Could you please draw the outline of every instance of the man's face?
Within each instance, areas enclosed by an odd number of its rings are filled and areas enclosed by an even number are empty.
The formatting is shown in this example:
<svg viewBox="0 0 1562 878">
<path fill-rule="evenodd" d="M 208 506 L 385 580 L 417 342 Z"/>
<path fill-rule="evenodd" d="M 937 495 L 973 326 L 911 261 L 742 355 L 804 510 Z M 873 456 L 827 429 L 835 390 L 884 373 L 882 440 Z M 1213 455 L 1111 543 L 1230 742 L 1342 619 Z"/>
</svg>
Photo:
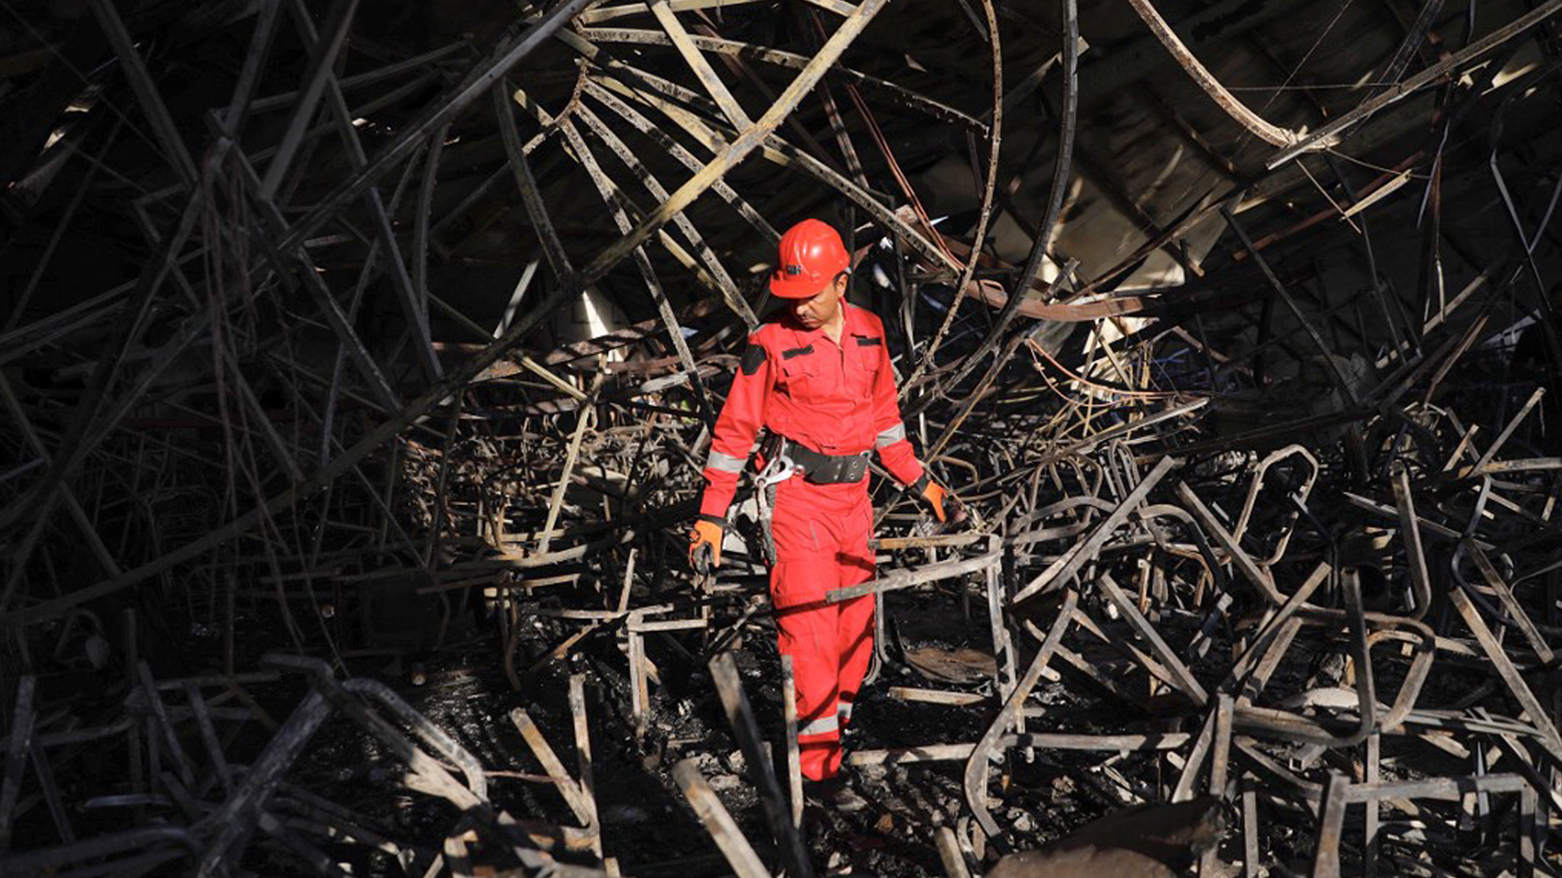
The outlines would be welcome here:
<svg viewBox="0 0 1562 878">
<path fill-rule="evenodd" d="M 848 277 L 843 273 L 818 293 L 809 298 L 797 300 L 793 306 L 794 316 L 808 329 L 815 329 L 833 320 L 840 308 L 840 301 L 846 289 Z"/>
</svg>

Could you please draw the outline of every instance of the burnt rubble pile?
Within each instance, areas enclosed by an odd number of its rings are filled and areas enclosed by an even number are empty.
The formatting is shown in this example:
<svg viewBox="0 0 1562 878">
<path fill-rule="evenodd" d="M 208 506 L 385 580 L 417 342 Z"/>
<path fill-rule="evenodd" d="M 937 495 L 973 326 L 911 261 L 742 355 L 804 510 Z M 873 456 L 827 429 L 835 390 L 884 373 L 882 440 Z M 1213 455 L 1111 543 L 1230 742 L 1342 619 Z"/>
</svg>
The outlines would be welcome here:
<svg viewBox="0 0 1562 878">
<path fill-rule="evenodd" d="M 205 874 L 281 861 L 333 872 L 352 862 L 390 873 L 489 868 L 527 874 L 609 874 L 616 844 L 638 852 L 640 824 L 605 824 L 596 799 L 619 768 L 637 776 L 633 795 L 603 794 L 619 810 L 660 811 L 682 795 L 736 871 L 819 868 L 803 837 L 850 845 L 865 832 L 924 847 L 932 831 L 951 874 L 1051 839 L 1046 817 L 1066 821 L 1159 802 L 1199 802 L 1202 829 L 1163 860 L 1320 870 L 1345 860 L 1354 870 L 1530 873 L 1541 864 L 1556 734 L 1551 666 L 1558 564 L 1544 528 L 1557 491 L 1558 459 L 1522 456 L 1534 405 L 1519 409 L 1500 447 L 1482 446 L 1422 408 L 1359 422 L 1372 478 L 1353 482 L 1343 441 L 1322 458 L 1297 443 L 1261 455 L 1216 453 L 1202 402 L 1141 405 L 1140 416 L 1050 449 L 1013 443 L 1003 470 L 950 458 L 956 491 L 972 499 L 974 530 L 879 538 L 879 578 L 833 598 L 878 592 L 892 633 L 879 639 L 879 685 L 848 760 L 875 804 L 868 815 L 815 815 L 799 836 L 787 768 L 783 676 L 769 651 L 760 568 L 738 552 L 714 582 L 694 583 L 679 563 L 680 530 L 653 513 L 606 528 L 570 532 L 545 553 L 514 548 L 473 501 L 450 499 L 445 552 L 487 534 L 488 548 L 406 590 L 408 600 L 482 577 L 490 643 L 502 632 L 504 668 L 524 704 L 563 686 L 568 707 L 531 714 L 490 689 L 487 719 L 459 712 L 447 729 L 371 678 L 339 679 L 325 661 L 272 654 L 255 670 L 156 680 L 144 660 L 99 699 L 40 700 L 34 677 L 21 677 L 8 741 L 9 874 L 124 874 L 178 864 Z M 377 742 L 352 783 L 298 768 L 329 718 L 355 728 L 323 736 Z M 380 801 L 364 815 L 322 793 L 363 797 L 364 786 L 403 798 L 442 800 L 434 825 L 387 825 Z M 451 641 L 399 648 L 424 663 L 473 650 L 447 622 L 461 608 L 430 601 Z M 605 424 L 578 448 L 603 452 L 583 470 L 625 468 L 624 448 Z M 931 867 L 931 847 L 918 855 L 867 848 L 868 864 L 891 874 Z M 462 744 L 474 722 L 508 725 L 490 765 Z M 519 465 L 472 453 L 466 485 L 494 485 Z M 394 636 L 371 606 L 337 629 L 341 638 Z M 554 786 L 554 802 L 533 789 L 518 812 L 494 804 L 499 786 Z M 252 691 L 276 692 L 284 673 L 307 685 L 277 713 Z M 996 867 L 1050 875 L 1046 848 Z M 1135 857 L 1119 834 L 1107 833 L 1095 856 Z M 58 627 L 62 655 L 98 636 Z M 414 667 L 399 674 L 403 685 L 423 686 L 440 674 Z M 728 648 L 742 644 L 752 698 Z M 1058 789 L 1085 803 L 1059 819 Z M 345 610 L 358 600 L 321 585 Z M 587 708 L 586 679 L 604 689 Z M 740 825 L 722 801 L 750 811 Z"/>
</svg>

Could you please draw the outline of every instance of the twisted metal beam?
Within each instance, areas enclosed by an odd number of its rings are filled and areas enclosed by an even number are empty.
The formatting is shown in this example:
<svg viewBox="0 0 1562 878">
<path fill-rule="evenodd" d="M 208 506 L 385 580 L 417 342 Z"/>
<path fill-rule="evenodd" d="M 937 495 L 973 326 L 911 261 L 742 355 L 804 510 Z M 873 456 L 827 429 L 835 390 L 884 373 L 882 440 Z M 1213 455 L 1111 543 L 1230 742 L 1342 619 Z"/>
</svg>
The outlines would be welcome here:
<svg viewBox="0 0 1562 878">
<path fill-rule="evenodd" d="M 1273 145 L 1287 147 L 1297 143 L 1302 136 L 1289 130 L 1271 124 L 1249 109 L 1223 86 L 1219 81 L 1190 51 L 1148 0 L 1128 0 L 1133 8 L 1174 59 L 1205 92 L 1235 121 L 1256 136 Z"/>
</svg>

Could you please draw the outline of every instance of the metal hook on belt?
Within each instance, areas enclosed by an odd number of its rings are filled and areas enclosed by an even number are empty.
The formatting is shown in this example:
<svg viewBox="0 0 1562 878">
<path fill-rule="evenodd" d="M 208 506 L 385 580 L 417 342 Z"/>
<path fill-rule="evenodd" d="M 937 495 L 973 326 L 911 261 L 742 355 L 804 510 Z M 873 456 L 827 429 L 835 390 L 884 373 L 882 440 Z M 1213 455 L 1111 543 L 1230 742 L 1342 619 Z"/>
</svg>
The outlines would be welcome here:
<svg viewBox="0 0 1562 878">
<path fill-rule="evenodd" d="M 791 477 L 797 470 L 796 464 L 787 452 L 784 443 L 778 453 L 769 460 L 763 470 L 754 479 L 756 491 L 763 492 L 769 487 Z"/>
<path fill-rule="evenodd" d="M 787 450 L 787 443 L 782 438 L 768 457 L 765 467 L 755 476 L 754 483 L 756 501 L 762 538 L 762 552 L 767 566 L 773 566 L 776 560 L 772 529 L 774 489 L 777 484 L 790 478 L 799 470 Z"/>
</svg>

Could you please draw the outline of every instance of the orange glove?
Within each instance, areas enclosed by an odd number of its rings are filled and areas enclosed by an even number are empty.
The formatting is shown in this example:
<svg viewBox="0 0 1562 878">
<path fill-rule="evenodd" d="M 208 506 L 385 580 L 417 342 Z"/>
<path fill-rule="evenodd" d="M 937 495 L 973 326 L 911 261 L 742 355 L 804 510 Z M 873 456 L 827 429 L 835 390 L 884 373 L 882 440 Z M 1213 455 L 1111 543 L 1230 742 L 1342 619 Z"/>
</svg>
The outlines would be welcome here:
<svg viewBox="0 0 1562 878">
<path fill-rule="evenodd" d="M 719 567 L 724 530 L 723 525 L 712 518 L 702 517 L 697 519 L 690 537 L 690 566 L 697 571 L 701 570 L 701 555 L 704 547 L 710 546 L 710 563 L 712 567 Z"/>
<path fill-rule="evenodd" d="M 924 483 L 921 488 L 920 495 L 932 508 L 937 519 L 940 523 L 946 522 L 945 501 L 947 491 L 942 487 L 924 474 Z"/>
</svg>

